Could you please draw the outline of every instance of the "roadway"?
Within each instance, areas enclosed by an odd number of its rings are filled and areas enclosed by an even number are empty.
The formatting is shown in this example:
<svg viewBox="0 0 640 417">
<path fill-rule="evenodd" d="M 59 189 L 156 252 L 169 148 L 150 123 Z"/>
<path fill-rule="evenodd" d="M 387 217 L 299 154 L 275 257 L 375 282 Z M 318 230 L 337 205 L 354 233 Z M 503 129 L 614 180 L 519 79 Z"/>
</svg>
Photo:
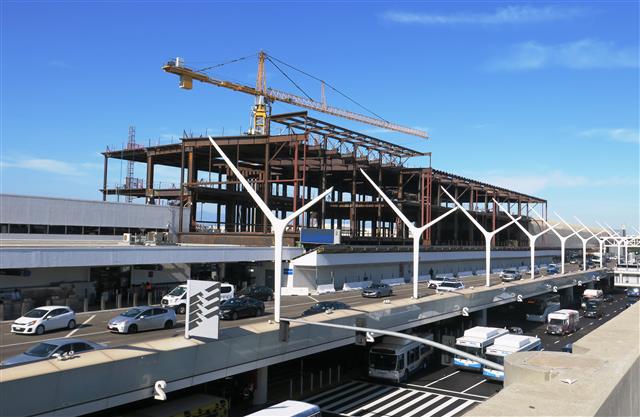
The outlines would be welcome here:
<svg viewBox="0 0 640 417">
<path fill-rule="evenodd" d="M 172 329 L 141 332 L 134 334 L 121 334 L 111 333 L 107 328 L 107 322 L 121 311 L 126 309 L 118 310 L 78 313 L 76 319 L 78 325 L 76 329 L 70 331 L 66 329 L 49 332 L 41 336 L 12 334 L 10 331 L 11 321 L 0 323 L 0 360 L 22 353 L 32 345 L 38 342 L 65 337 L 71 337 L 84 339 L 110 347 L 114 347 L 169 337 L 177 337 L 184 334 L 184 316 L 179 315 L 177 324 Z M 341 301 L 352 307 L 375 303 L 382 303 L 380 299 L 363 298 L 358 291 L 351 291 L 309 296 L 283 296 L 281 316 L 286 317 L 300 317 L 303 311 L 319 301 Z M 220 321 L 221 333 L 224 338 L 224 330 L 273 318 L 273 302 L 265 302 L 265 314 L 261 317 L 240 319 L 235 321 Z M 393 287 L 394 293 L 391 298 L 408 298 L 412 296 L 412 283 Z M 466 287 L 483 287 L 485 283 L 485 276 L 471 276 L 462 279 Z M 435 295 L 435 291 L 428 288 L 426 283 L 419 283 L 419 298 Z M 501 281 L 499 276 L 491 275 L 491 285 L 498 285 Z M 566 265 L 567 272 L 578 269 L 576 265 Z"/>
<path fill-rule="evenodd" d="M 479 373 L 460 370 L 452 366 L 431 365 L 428 369 L 416 374 L 407 383 L 389 383 L 364 377 L 351 379 L 344 384 L 303 399 L 322 407 L 323 416 L 356 416 L 379 417 L 398 416 L 419 417 L 452 417 L 461 415 L 502 390 L 502 384 L 485 378 Z M 503 306 L 489 310 L 488 325 L 494 327 L 517 326 L 522 327 L 525 334 L 540 337 L 544 350 L 560 351 L 565 344 L 574 342 L 613 318 L 625 309 L 625 294 L 615 292 L 613 301 L 605 304 L 602 318 L 596 319 L 581 318 L 579 330 L 572 334 L 560 337 L 545 334 L 545 324 L 525 321 L 523 312 L 519 307 L 511 308 Z"/>
</svg>

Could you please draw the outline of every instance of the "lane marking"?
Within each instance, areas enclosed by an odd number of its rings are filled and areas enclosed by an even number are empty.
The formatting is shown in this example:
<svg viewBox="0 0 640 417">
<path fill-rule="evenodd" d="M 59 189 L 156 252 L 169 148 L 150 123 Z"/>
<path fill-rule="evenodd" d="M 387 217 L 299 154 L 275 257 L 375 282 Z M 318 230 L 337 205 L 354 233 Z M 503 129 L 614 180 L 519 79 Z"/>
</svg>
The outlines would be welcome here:
<svg viewBox="0 0 640 417">
<path fill-rule="evenodd" d="M 451 376 L 452 376 L 460 372 L 460 370 L 458 370 L 441 378 L 426 385 L 424 386 L 427 387 L 428 387 Z"/>
<path fill-rule="evenodd" d="M 555 344 L 559 343 L 559 340 L 557 340 L 553 343 Z"/>
<path fill-rule="evenodd" d="M 79 326 L 77 326 L 74 330 L 70 331 L 66 336 L 63 337 L 67 338 L 73 335 L 74 334 L 90 321 L 97 316 L 94 314 L 86 320 Z"/>
<path fill-rule="evenodd" d="M 460 392 L 456 391 L 439 388 L 431 387 L 430 387 L 425 391 L 422 392 L 430 392 L 429 390 L 441 391 L 450 393 L 454 395 L 454 396 L 462 394 Z M 467 396 L 482 398 L 485 399 L 489 398 L 488 396 L 484 396 L 475 394 L 463 394 Z M 406 386 L 419 388 L 421 391 L 426 387 L 418 385 L 414 384 L 405 384 Z M 467 398 L 459 397 L 455 397 L 457 398 L 464 399 L 472 401 L 480 401 Z M 433 394 L 437 394 L 438 393 L 432 392 Z"/>
<path fill-rule="evenodd" d="M 318 302 L 319 302 L 319 300 L 309 295 L 308 294 L 308 298 L 311 298 L 313 301 Z"/>
<path fill-rule="evenodd" d="M 483 380 L 466 389 L 463 391 L 461 391 L 461 393 L 465 393 L 470 390 L 483 383 L 487 381 L 487 379 L 483 379 Z"/>
</svg>

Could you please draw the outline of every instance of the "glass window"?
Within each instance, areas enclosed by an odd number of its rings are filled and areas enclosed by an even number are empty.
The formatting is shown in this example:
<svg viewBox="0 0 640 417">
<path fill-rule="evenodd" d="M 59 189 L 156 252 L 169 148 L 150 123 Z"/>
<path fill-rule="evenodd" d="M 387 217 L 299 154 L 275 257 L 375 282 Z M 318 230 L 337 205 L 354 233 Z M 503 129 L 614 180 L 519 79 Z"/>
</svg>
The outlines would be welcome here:
<svg viewBox="0 0 640 417">
<path fill-rule="evenodd" d="M 65 234 L 66 232 L 66 226 L 62 225 L 50 225 L 49 228 L 49 234 Z"/>
<path fill-rule="evenodd" d="M 86 235 L 98 235 L 99 233 L 99 229 L 101 228 L 94 226 L 84 226 L 82 235 L 83 234 Z"/>
<path fill-rule="evenodd" d="M 68 343 L 59 347 L 56 351 L 56 353 L 60 353 L 61 354 L 70 352 L 72 349 L 73 345 L 72 343 Z"/>
<path fill-rule="evenodd" d="M 121 235 L 125 233 L 129 233 L 129 228 L 118 228 L 117 226 L 114 230 L 115 235 Z"/>
<path fill-rule="evenodd" d="M 21 233 L 25 234 L 28 233 L 28 225 L 20 224 L 10 224 L 9 227 L 10 233 Z"/>
<path fill-rule="evenodd" d="M 101 227 L 100 230 L 100 234 L 103 235 L 114 235 L 114 233 L 115 229 L 112 227 Z"/>
<path fill-rule="evenodd" d="M 220 292 L 224 294 L 224 293 L 228 293 L 231 292 L 231 287 L 225 286 L 221 286 Z"/>
<path fill-rule="evenodd" d="M 47 232 L 47 226 L 45 225 L 32 225 L 34 224 L 30 225 L 30 229 L 29 233 L 32 234 L 46 234 Z"/>
<path fill-rule="evenodd" d="M 122 316 L 127 317 L 135 317 L 142 312 L 142 310 L 137 308 L 132 308 L 121 314 Z"/>
<path fill-rule="evenodd" d="M 0 224 L 0 233 L 9 233 L 9 225 L 7 224 Z"/>
<path fill-rule="evenodd" d="M 34 309 L 24 314 L 24 317 L 31 318 L 41 318 L 45 316 L 47 314 L 48 310 L 40 309 Z"/>
<path fill-rule="evenodd" d="M 73 234 L 78 235 L 82 234 L 82 226 L 67 226 L 67 234 Z"/>
<path fill-rule="evenodd" d="M 86 343 L 80 342 L 76 342 L 78 343 L 73 343 L 72 348 L 73 351 L 76 352 L 82 352 L 90 350 L 94 350 L 92 349 L 94 348 Z"/>
</svg>

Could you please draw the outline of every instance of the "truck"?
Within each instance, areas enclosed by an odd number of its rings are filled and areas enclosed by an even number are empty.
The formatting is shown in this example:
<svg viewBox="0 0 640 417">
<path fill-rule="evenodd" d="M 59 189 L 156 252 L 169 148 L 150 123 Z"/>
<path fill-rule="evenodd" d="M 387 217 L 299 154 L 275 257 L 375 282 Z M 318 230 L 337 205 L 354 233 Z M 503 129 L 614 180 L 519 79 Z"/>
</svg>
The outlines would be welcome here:
<svg viewBox="0 0 640 417">
<path fill-rule="evenodd" d="M 546 333 L 554 335 L 564 335 L 575 332 L 578 328 L 579 318 L 579 311 L 568 309 L 562 309 L 549 314 L 547 324 Z"/>
<path fill-rule="evenodd" d="M 586 289 L 583 294 L 582 299 L 581 306 L 584 311 L 584 317 L 591 318 L 595 318 L 602 317 L 603 313 L 603 291 L 594 289 Z"/>
</svg>

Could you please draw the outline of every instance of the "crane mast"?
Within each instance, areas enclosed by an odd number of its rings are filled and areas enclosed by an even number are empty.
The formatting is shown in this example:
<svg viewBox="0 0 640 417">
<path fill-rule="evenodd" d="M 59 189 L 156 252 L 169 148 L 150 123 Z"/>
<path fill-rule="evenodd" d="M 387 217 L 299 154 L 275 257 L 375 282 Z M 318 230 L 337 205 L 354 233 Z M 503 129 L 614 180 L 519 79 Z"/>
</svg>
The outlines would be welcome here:
<svg viewBox="0 0 640 417">
<path fill-rule="evenodd" d="M 324 96 L 324 84 L 322 102 L 266 87 L 266 80 L 264 72 L 264 62 L 265 56 L 264 52 L 260 52 L 256 88 L 229 81 L 221 80 L 211 77 L 204 73 L 196 71 L 185 66 L 183 61 L 180 57 L 168 62 L 161 68 L 166 72 L 178 75 L 180 79 L 179 87 L 183 89 L 192 89 L 194 80 L 213 85 L 252 95 L 256 97 L 253 113 L 253 119 L 252 134 L 268 134 L 268 117 L 270 110 L 270 103 L 277 101 L 335 116 L 414 136 L 428 138 L 428 133 L 418 129 L 403 126 L 383 120 L 327 105 Z"/>
</svg>

